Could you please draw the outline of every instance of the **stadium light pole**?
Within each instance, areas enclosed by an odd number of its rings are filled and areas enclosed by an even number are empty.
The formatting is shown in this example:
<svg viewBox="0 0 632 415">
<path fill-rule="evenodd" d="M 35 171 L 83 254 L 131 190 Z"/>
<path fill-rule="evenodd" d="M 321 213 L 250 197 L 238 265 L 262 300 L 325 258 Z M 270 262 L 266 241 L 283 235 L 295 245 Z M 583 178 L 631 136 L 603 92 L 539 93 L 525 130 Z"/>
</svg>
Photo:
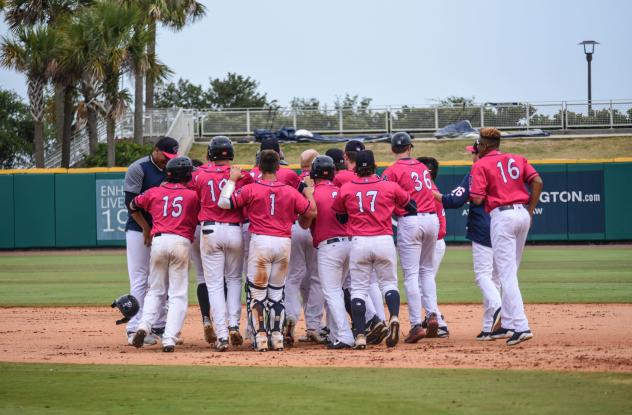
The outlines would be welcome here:
<svg viewBox="0 0 632 415">
<path fill-rule="evenodd" d="M 583 45 L 584 52 L 586 57 L 587 65 L 588 92 L 588 112 L 590 116 L 592 108 L 591 102 L 592 104 L 591 81 L 591 67 L 592 57 L 594 50 L 595 45 L 600 43 L 593 40 L 586 40 L 579 43 L 578 45 Z"/>
</svg>

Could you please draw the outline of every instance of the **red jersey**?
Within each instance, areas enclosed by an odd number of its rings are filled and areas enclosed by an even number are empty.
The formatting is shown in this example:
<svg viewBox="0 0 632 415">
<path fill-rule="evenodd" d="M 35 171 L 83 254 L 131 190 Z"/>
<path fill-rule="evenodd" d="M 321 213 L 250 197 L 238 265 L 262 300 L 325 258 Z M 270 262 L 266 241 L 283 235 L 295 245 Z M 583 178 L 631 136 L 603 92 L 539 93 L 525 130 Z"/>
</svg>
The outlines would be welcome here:
<svg viewBox="0 0 632 415">
<path fill-rule="evenodd" d="M 241 209 L 226 210 L 221 208 L 217 205 L 223 188 L 230 178 L 230 165 L 219 166 L 215 165 L 208 165 L 198 169 L 192 183 L 194 189 L 197 193 L 201 205 L 198 217 L 198 222 L 207 221 L 214 221 L 226 223 L 241 223 L 243 220 Z M 242 171 L 243 176 L 235 185 L 236 190 L 254 181 L 247 171 Z"/>
<path fill-rule="evenodd" d="M 323 241 L 334 237 L 349 236 L 347 226 L 339 223 L 332 208 L 335 199 L 341 190 L 330 181 L 323 181 L 316 185 L 314 189 L 314 197 L 318 212 L 317 218 L 313 221 L 310 229 L 312 235 L 314 248 L 316 247 Z"/>
<path fill-rule="evenodd" d="M 382 179 L 394 182 L 400 185 L 404 190 L 408 192 L 416 203 L 418 212 L 436 212 L 432 189 L 433 185 L 430 172 L 424 164 L 415 159 L 407 158 L 398 160 L 384 171 L 382 175 Z M 397 216 L 402 216 L 407 213 L 404 209 L 398 208 L 394 211 Z"/>
<path fill-rule="evenodd" d="M 250 223 L 249 232 L 256 234 L 285 237 L 291 237 L 291 228 L 296 219 L 296 215 L 303 215 L 310 207 L 310 202 L 306 199 L 295 189 L 278 181 L 257 180 L 253 183 L 245 186 L 238 190 L 232 195 L 231 200 L 233 207 L 238 208 L 246 207 L 248 210 Z"/>
<path fill-rule="evenodd" d="M 446 236 L 447 232 L 447 226 L 445 210 L 441 201 L 435 200 L 435 209 L 438 216 L 439 221 L 439 225 L 438 240 L 442 239 Z"/>
<path fill-rule="evenodd" d="M 356 174 L 352 171 L 348 170 L 339 170 L 335 175 L 333 182 L 334 185 L 338 187 L 342 187 L 342 185 L 353 180 L 358 178 Z"/>
<path fill-rule="evenodd" d="M 276 172 L 277 181 L 285 184 L 296 189 L 298 188 L 301 181 L 301 179 L 295 171 L 289 168 L 282 167 Z M 257 180 L 262 179 L 262 174 L 258 166 L 256 166 L 250 170 L 250 174 L 253 179 Z"/>
<path fill-rule="evenodd" d="M 485 198 L 485 209 L 488 213 L 499 206 L 528 203 L 530 197 L 525 185 L 539 175 L 524 157 L 494 150 L 478 160 L 472 167 L 471 173 L 470 196 Z"/>
<path fill-rule="evenodd" d="M 410 201 L 410 195 L 395 183 L 382 180 L 375 175 L 367 177 L 357 178 L 341 187 L 340 193 L 333 203 L 332 209 L 337 213 L 349 215 L 348 226 L 348 233 L 353 236 L 363 236 L 392 235 L 392 225 L 391 218 L 393 211 L 396 207 L 403 207 Z"/>
<path fill-rule="evenodd" d="M 163 233 L 176 234 L 193 241 L 199 208 L 199 200 L 195 191 L 182 184 L 164 182 L 160 186 L 151 188 L 134 198 L 133 202 L 135 206 L 144 210 L 151 215 L 153 223 L 151 234 Z"/>
</svg>

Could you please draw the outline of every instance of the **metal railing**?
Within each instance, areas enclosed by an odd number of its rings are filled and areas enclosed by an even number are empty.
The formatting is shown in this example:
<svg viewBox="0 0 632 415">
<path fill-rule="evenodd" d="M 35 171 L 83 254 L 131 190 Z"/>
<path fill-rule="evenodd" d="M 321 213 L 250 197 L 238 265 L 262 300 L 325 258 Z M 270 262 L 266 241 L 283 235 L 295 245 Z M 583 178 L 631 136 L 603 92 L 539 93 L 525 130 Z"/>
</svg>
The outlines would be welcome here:
<svg viewBox="0 0 632 415">
<path fill-rule="evenodd" d="M 632 100 L 624 101 L 593 101 L 590 105 L 586 102 L 502 103 L 487 103 L 468 106 L 443 107 L 439 106 L 404 106 L 372 107 L 360 110 L 351 108 L 330 109 L 326 108 L 318 109 L 277 108 L 261 109 L 195 110 L 195 129 L 197 137 L 208 137 L 216 135 L 243 136 L 252 135 L 255 129 L 277 130 L 282 127 L 291 127 L 295 129 L 306 129 L 315 133 L 344 135 L 361 133 L 376 134 L 400 131 L 421 132 L 433 132 L 452 123 L 462 120 L 469 120 L 473 127 L 495 127 L 507 130 L 523 130 L 534 129 L 565 130 L 580 128 L 612 128 L 632 126 Z"/>
</svg>

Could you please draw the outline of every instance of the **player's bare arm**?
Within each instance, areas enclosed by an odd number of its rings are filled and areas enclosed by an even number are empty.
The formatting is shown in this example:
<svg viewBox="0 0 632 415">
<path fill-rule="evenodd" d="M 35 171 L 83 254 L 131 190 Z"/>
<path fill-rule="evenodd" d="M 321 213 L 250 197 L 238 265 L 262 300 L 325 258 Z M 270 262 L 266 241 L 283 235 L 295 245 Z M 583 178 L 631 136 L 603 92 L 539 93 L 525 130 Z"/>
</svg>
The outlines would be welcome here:
<svg viewBox="0 0 632 415">
<path fill-rule="evenodd" d="M 305 183 L 307 186 L 303 190 L 303 194 L 310 203 L 308 210 L 303 214 L 299 216 L 299 224 L 302 228 L 307 229 L 311 226 L 312 221 L 316 218 L 317 214 L 317 210 L 316 203 L 313 196 L 314 191 L 313 182 L 307 177 Z M 307 181 L 308 178 L 312 186 L 309 186 Z"/>
<path fill-rule="evenodd" d="M 535 209 L 538 203 L 543 187 L 543 181 L 540 176 L 535 176 L 529 184 L 530 190 L 530 196 L 529 201 L 527 209 L 532 218 Z"/>
<path fill-rule="evenodd" d="M 137 206 L 132 199 L 128 207 L 130 213 L 132 217 L 141 228 L 142 228 L 145 246 L 151 246 L 152 238 L 151 232 L 151 228 Z"/>
</svg>

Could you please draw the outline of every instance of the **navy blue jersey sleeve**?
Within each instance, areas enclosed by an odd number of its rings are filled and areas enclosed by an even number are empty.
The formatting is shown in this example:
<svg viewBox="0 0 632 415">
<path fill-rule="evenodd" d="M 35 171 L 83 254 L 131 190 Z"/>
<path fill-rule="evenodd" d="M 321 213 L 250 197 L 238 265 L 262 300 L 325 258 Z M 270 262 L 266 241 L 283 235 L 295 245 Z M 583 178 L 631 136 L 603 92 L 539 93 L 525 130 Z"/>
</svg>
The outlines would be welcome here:
<svg viewBox="0 0 632 415">
<path fill-rule="evenodd" d="M 470 174 L 467 174 L 463 179 L 459 185 L 449 193 L 443 195 L 442 199 L 442 203 L 445 208 L 452 209 L 459 208 L 469 201 Z"/>
</svg>

